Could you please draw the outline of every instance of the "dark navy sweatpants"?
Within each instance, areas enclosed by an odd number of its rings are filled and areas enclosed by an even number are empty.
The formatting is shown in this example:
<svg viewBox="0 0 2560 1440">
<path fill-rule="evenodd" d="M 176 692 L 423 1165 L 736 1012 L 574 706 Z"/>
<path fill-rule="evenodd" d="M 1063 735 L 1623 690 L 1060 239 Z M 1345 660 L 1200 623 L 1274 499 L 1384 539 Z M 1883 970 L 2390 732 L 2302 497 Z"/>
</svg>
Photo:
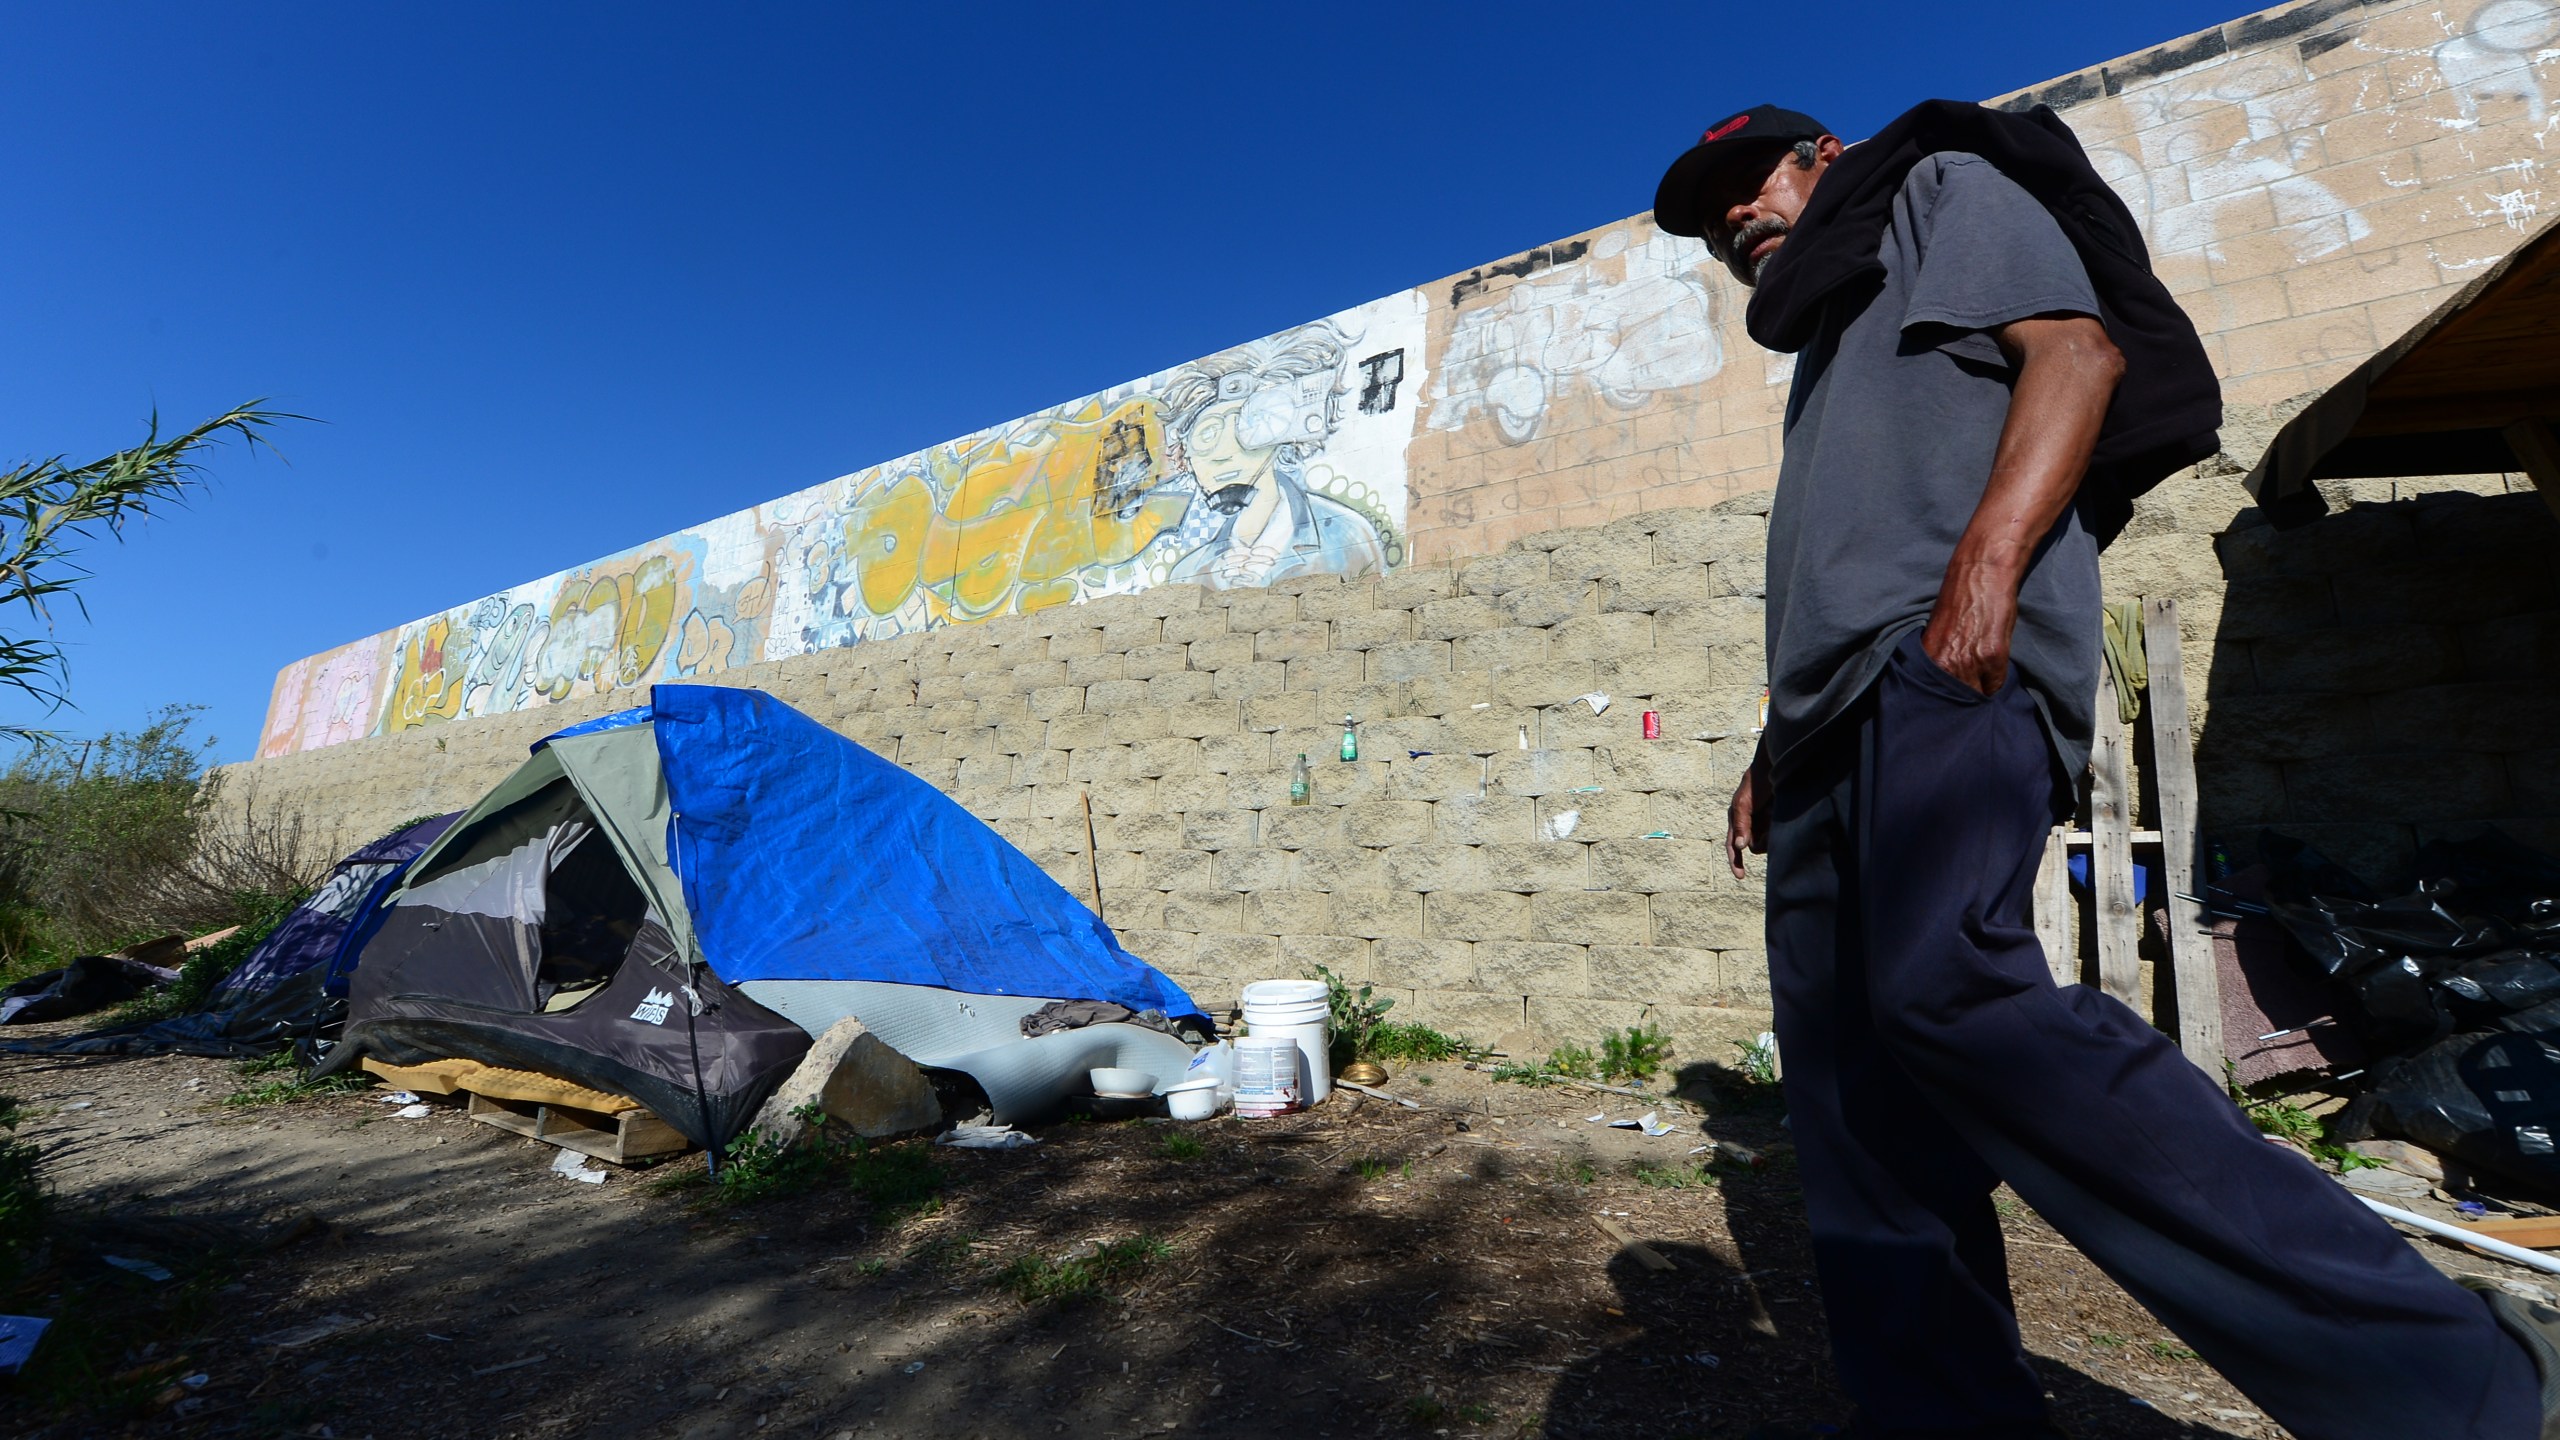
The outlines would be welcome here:
<svg viewBox="0 0 2560 1440">
<path fill-rule="evenodd" d="M 2524 1349 L 2498 1329 L 2481 1299 L 2439 1275 L 2383 1222 L 2300 1156 L 2268 1142 L 2170 1040 L 2099 990 L 2054 986 L 2030 919 L 2031 886 L 2054 810 L 2051 754 L 2034 706 L 2016 682 L 1985 698 L 1928 660 L 1912 636 L 1856 709 L 1829 727 L 1777 782 L 1770 835 L 1768 934 L 1785 1089 L 1838 1371 L 1875 1435 L 2034 1433 L 2045 1412 L 2043 1388 L 2021 1351 L 1991 1191 L 2002 1180 L 2243 1392 L 2302 1440 L 2528 1440 L 2539 1435 L 2538 1382 Z"/>
</svg>

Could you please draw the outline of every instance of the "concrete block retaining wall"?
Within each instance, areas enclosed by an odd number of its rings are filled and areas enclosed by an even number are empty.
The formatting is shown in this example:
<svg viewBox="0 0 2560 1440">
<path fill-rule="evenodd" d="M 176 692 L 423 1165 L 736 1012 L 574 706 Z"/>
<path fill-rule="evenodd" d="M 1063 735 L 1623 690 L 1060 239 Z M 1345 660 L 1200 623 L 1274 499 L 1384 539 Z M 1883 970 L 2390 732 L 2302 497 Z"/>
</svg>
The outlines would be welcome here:
<svg viewBox="0 0 2560 1440">
<path fill-rule="evenodd" d="M 1128 945 L 1222 1009 L 1245 981 L 1324 965 L 1398 998 L 1399 1014 L 1521 1052 L 1651 1017 L 1693 1058 L 1716 1058 L 1767 1021 L 1759 881 L 1734 882 L 1720 860 L 1723 805 L 1749 756 L 1763 667 L 1764 495 L 1527 536 L 1492 555 L 1352 581 L 1323 576 L 1235 592 L 1182 585 L 738 669 L 715 682 L 760 686 L 938 786 L 1090 901 L 1083 804 L 1092 799 L 1104 912 Z M 2463 490 L 2365 481 L 2338 491 L 2348 513 L 2283 535 L 2260 524 L 2235 480 L 2282 412 L 2234 411 L 2228 455 L 2157 490 L 2104 561 L 2111 596 L 2176 595 L 2181 605 L 2206 828 L 2247 856 L 2263 827 L 2299 832 L 2381 881 L 2402 873 L 2423 835 L 2487 820 L 2560 850 L 2560 531 L 2537 497 L 2489 476 Z M 414 815 L 469 804 L 548 731 L 626 702 L 615 694 L 229 767 L 228 803 L 293 815 L 341 849 Z M 1314 769 L 1312 805 L 1289 804 L 1289 771 L 1301 752 Z M 1335 759 L 1344 715 L 1357 719 L 1361 759 Z M 1660 713 L 1662 739 L 1640 738 L 1644 710 Z M 1609 694 L 1603 714 L 1573 697 Z"/>
</svg>

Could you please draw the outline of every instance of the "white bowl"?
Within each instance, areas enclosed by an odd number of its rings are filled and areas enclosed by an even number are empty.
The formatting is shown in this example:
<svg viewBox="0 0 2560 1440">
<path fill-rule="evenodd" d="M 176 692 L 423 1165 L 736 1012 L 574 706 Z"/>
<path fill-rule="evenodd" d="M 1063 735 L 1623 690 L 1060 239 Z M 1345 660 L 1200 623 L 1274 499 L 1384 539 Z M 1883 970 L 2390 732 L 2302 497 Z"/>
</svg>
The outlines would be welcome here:
<svg viewBox="0 0 2560 1440">
<path fill-rule="evenodd" d="M 1178 1085 L 1164 1092 L 1169 1114 L 1174 1120 L 1205 1120 L 1215 1116 L 1219 1107 L 1218 1083 L 1213 1075 Z"/>
<path fill-rule="evenodd" d="M 1132 1068 L 1097 1068 L 1089 1071 L 1089 1079 L 1096 1094 L 1115 1097 L 1144 1096 L 1153 1094 L 1156 1086 L 1155 1076 L 1149 1072 Z"/>
</svg>

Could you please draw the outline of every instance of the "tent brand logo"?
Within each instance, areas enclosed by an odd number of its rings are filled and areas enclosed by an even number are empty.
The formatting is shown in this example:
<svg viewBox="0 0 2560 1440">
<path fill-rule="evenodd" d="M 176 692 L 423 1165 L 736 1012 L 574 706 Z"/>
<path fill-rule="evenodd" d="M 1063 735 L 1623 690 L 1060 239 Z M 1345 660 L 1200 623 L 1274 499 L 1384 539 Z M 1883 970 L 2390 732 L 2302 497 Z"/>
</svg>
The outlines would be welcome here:
<svg viewBox="0 0 2560 1440">
<path fill-rule="evenodd" d="M 661 1026 L 667 1017 L 675 998 L 673 993 L 653 988 L 631 1014 L 631 1019 Z"/>
</svg>

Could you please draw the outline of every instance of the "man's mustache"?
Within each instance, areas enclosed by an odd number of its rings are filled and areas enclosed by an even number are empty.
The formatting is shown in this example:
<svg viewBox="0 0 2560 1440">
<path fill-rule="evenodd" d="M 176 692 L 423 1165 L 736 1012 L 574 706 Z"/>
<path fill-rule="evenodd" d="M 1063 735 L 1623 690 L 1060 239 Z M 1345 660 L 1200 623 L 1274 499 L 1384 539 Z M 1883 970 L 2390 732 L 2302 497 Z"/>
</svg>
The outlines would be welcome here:
<svg viewBox="0 0 2560 1440">
<path fill-rule="evenodd" d="M 1772 215 L 1755 219 L 1734 233 L 1729 249 L 1735 264 L 1751 266 L 1756 271 L 1758 267 L 1751 259 L 1751 252 L 1766 239 L 1786 236 L 1792 229 L 1786 220 Z"/>
</svg>

